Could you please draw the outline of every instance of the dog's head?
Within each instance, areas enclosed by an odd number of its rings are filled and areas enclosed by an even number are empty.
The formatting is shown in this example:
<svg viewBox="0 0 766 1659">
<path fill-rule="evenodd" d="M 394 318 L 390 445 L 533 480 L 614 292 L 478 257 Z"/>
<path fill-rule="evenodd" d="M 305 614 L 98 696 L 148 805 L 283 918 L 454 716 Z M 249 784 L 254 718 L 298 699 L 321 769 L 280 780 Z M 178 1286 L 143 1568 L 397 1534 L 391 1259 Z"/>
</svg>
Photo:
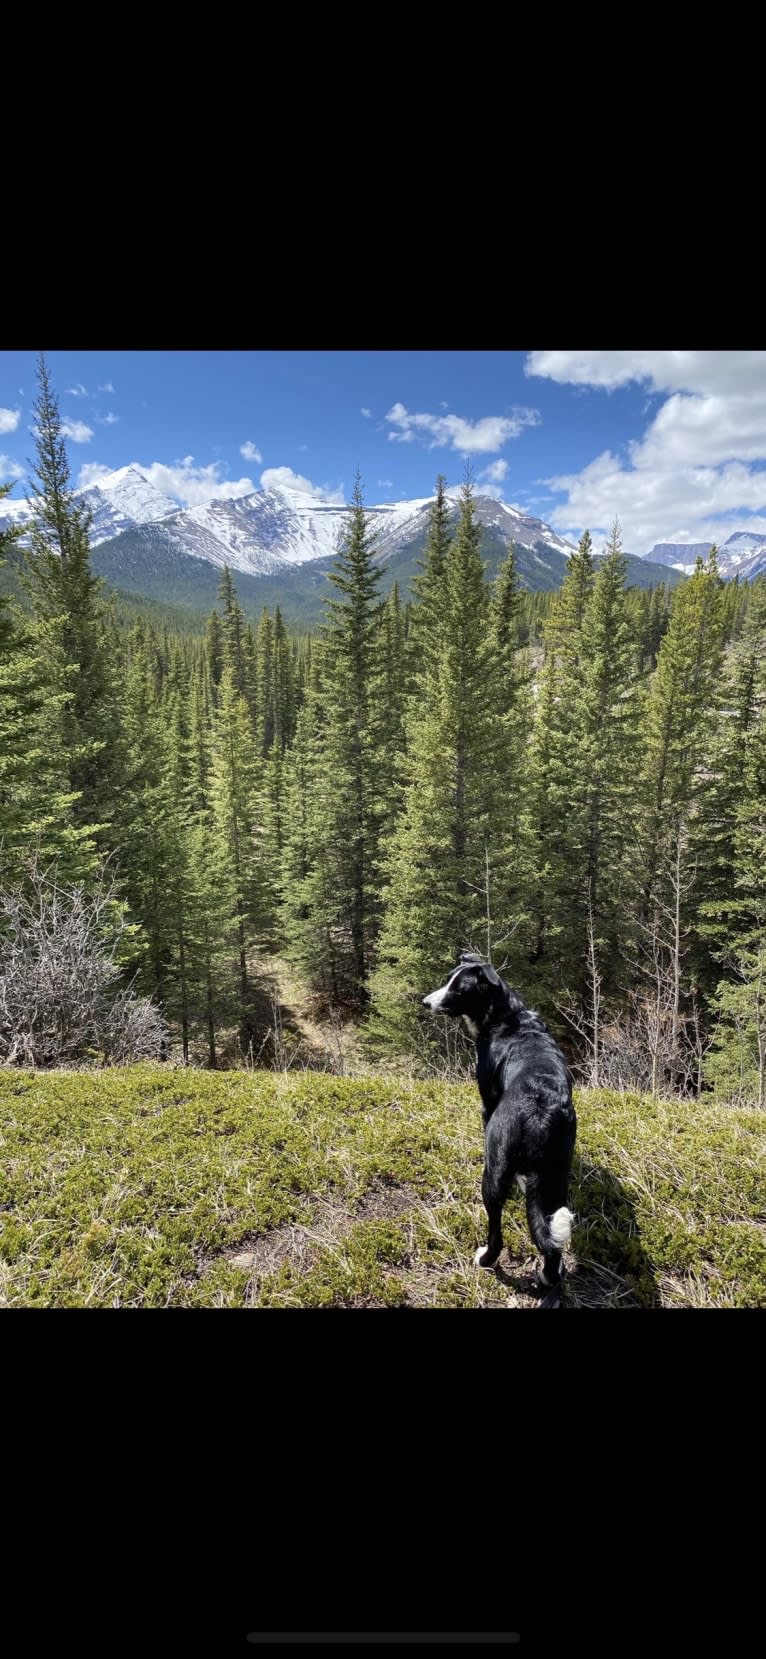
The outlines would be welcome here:
<svg viewBox="0 0 766 1659">
<path fill-rule="evenodd" d="M 489 1013 L 507 1004 L 509 996 L 508 988 L 491 965 L 473 953 L 463 952 L 461 956 L 459 966 L 452 971 L 443 985 L 422 999 L 423 1006 L 431 1012 L 463 1018 L 474 1036 Z"/>
</svg>

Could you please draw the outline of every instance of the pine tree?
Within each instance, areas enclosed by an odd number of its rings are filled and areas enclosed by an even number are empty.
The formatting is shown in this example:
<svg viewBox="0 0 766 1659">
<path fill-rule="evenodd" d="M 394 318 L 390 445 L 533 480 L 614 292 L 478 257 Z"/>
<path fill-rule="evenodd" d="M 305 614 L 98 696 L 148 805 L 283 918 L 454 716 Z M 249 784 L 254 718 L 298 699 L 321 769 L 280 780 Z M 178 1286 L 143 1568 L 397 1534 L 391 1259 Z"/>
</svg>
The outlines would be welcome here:
<svg viewBox="0 0 766 1659">
<path fill-rule="evenodd" d="M 293 737 L 295 720 L 295 693 L 292 652 L 280 609 L 277 604 L 275 611 L 273 634 L 273 740 L 283 753 Z"/>
<path fill-rule="evenodd" d="M 532 921 L 529 942 L 529 962 L 533 995 L 549 1012 L 552 999 L 581 978 L 584 929 L 583 897 L 571 872 L 583 872 L 588 838 L 587 767 L 583 743 L 585 715 L 584 711 L 585 625 L 593 595 L 594 571 L 590 535 L 586 530 L 575 553 L 570 557 L 561 592 L 557 594 L 544 624 L 545 661 L 540 675 L 536 717 L 530 756 L 527 835 L 530 852 L 531 881 L 529 899 Z"/>
<path fill-rule="evenodd" d="M 583 623 L 583 653 L 581 757 L 585 772 L 586 860 L 578 882 L 582 909 L 581 948 L 584 961 L 588 954 L 588 922 L 593 926 L 605 998 L 616 990 L 628 927 L 625 904 L 631 889 L 632 867 L 640 804 L 637 783 L 640 768 L 639 721 L 641 712 L 637 668 L 637 634 L 631 620 L 626 588 L 627 561 L 622 553 L 619 527 L 616 521 L 595 581 L 592 598 Z"/>
<path fill-rule="evenodd" d="M 647 912 L 656 883 L 656 873 L 669 846 L 676 844 L 681 824 L 686 825 L 702 790 L 702 773 L 716 719 L 722 648 L 721 582 L 714 548 L 706 561 L 697 558 L 694 574 L 676 590 L 669 626 L 659 650 L 657 666 L 649 694 L 646 721 L 646 754 L 643 784 L 646 803 L 643 843 L 644 916 Z"/>
<path fill-rule="evenodd" d="M 102 845 L 106 845 L 105 832 L 116 805 L 122 766 L 118 713 L 118 691 L 108 641 L 106 612 L 101 598 L 102 582 L 91 573 L 89 558 L 89 511 L 73 494 L 57 400 L 52 390 L 45 360 L 41 355 L 37 371 L 39 391 L 35 404 L 37 461 L 36 480 L 32 480 L 33 518 L 30 530 L 31 552 L 27 561 L 27 585 L 37 625 L 48 637 L 52 691 L 61 695 L 60 739 L 67 762 L 74 817 L 80 827 L 88 826 Z"/>
<path fill-rule="evenodd" d="M 35 854 L 47 864 L 55 863 L 64 881 L 86 881 L 97 866 L 96 850 L 88 828 L 74 823 L 75 793 L 69 788 L 69 776 L 59 740 L 61 723 L 72 694 L 51 683 L 51 643 L 60 649 L 61 623 L 40 627 L 15 613 L 6 597 L 0 597 L 0 877 L 11 882 L 22 876 Z M 0 566 L 19 541 L 20 531 L 0 525 Z M 12 485 L 0 486 L 0 498 L 7 495 Z"/>
<path fill-rule="evenodd" d="M 419 1037 L 414 995 L 431 987 L 454 961 L 461 949 L 485 942 L 491 908 L 498 819 L 493 815 L 497 784 L 487 759 L 496 738 L 496 689 L 489 632 L 489 599 L 480 552 L 481 529 L 476 520 L 470 483 L 465 482 L 457 530 L 448 552 L 444 581 L 442 635 L 438 654 L 430 658 L 424 685 L 418 690 L 408 735 L 408 783 L 405 804 L 390 847 L 384 920 L 379 945 L 380 962 L 373 981 L 374 1013 L 372 1035 L 416 1046 Z"/>
<path fill-rule="evenodd" d="M 640 895 L 637 907 L 638 928 L 645 941 L 653 942 L 664 933 L 672 993 L 672 1029 L 667 1082 L 674 1089 L 680 1075 L 684 1012 L 705 968 L 707 953 L 695 930 L 699 903 L 705 891 L 699 884 L 700 869 L 694 854 L 696 819 L 703 807 L 707 784 L 708 761 L 717 722 L 722 652 L 722 600 L 715 548 L 706 561 L 698 558 L 693 575 L 676 590 L 668 629 L 663 639 L 649 693 L 645 726 L 645 756 L 641 785 L 644 804 L 640 846 Z"/>
<path fill-rule="evenodd" d="M 406 738 L 405 725 L 408 697 L 408 662 L 404 630 L 404 620 L 396 581 L 383 608 L 380 652 L 378 746 L 380 766 L 379 792 L 381 805 L 379 828 L 379 841 L 384 853 L 403 804 L 406 763 Z"/>
<path fill-rule="evenodd" d="M 340 596 L 327 602 L 328 619 L 324 631 L 324 774 L 321 780 L 321 841 L 317 851 L 317 879 L 325 908 L 330 902 L 335 910 L 330 929 L 347 994 L 355 1002 L 364 1004 L 380 904 L 378 861 L 379 826 L 381 817 L 379 759 L 377 749 L 379 712 L 374 693 L 379 673 L 380 637 L 379 567 L 374 563 L 374 547 L 358 474 L 345 537 L 329 579 Z"/>
<path fill-rule="evenodd" d="M 336 915 L 334 897 L 330 890 L 328 864 L 324 855 L 324 811 L 325 789 L 323 653 L 320 645 L 312 651 L 310 672 L 301 709 L 298 717 L 294 742 L 286 758 L 282 896 L 280 927 L 289 958 L 306 977 L 307 982 L 337 1003 L 341 995 L 340 945 L 335 927 Z"/>
<path fill-rule="evenodd" d="M 224 641 L 221 620 L 217 612 L 213 609 L 208 620 L 206 644 L 207 660 L 213 701 L 217 703 L 218 691 L 224 667 Z"/>
<path fill-rule="evenodd" d="M 727 971 L 727 978 L 719 982 L 713 1008 L 719 1019 L 714 1035 L 714 1048 L 707 1067 L 707 1081 L 735 1102 L 766 1107 L 766 641 L 762 633 L 760 660 L 756 677 L 753 714 L 743 738 L 741 786 L 736 812 L 733 891 L 717 923 L 719 958 Z"/>
<path fill-rule="evenodd" d="M 701 816 L 700 839 L 708 849 L 708 859 L 702 866 L 703 899 L 699 926 L 725 976 L 718 980 L 712 1010 L 718 1021 L 706 1070 L 706 1079 L 719 1093 L 740 1104 L 766 1105 L 766 588 L 765 584 L 752 592 L 742 632 L 731 654 L 727 686 L 721 702 L 718 739 L 714 752 L 713 779 Z"/>
<path fill-rule="evenodd" d="M 221 607 L 221 630 L 222 642 L 221 657 L 222 667 L 228 667 L 231 671 L 234 685 L 241 696 L 248 697 L 248 680 L 244 644 L 244 621 L 229 567 L 225 565 L 219 584 L 219 599 Z"/>
<path fill-rule="evenodd" d="M 451 536 L 449 503 L 446 492 L 446 478 L 441 473 L 437 478 L 435 498 L 431 510 L 423 559 L 418 561 L 418 571 L 412 583 L 414 601 L 410 639 L 410 654 L 413 678 L 423 678 L 432 655 L 438 654 L 443 608 L 446 565 Z"/>
<path fill-rule="evenodd" d="M 254 1036 L 248 949 L 262 924 L 264 905 L 261 870 L 255 834 L 257 811 L 256 793 L 257 779 L 247 705 L 235 688 L 231 669 L 224 669 L 213 731 L 210 789 L 214 830 L 221 859 L 225 860 L 229 871 L 234 902 L 240 1007 L 240 1040 L 245 1053 Z"/>
<path fill-rule="evenodd" d="M 120 801 L 120 832 L 119 875 L 133 919 L 140 924 L 131 966 L 138 969 L 141 988 L 164 1007 L 170 994 L 173 941 L 171 886 L 176 849 L 173 844 L 171 813 L 172 798 L 168 776 L 168 747 L 163 706 L 157 692 L 152 642 L 148 639 L 143 623 L 139 621 L 131 635 L 122 714 L 126 753 L 125 776 Z"/>
<path fill-rule="evenodd" d="M 257 727 L 257 752 L 262 758 L 267 755 L 273 743 L 275 734 L 274 646 L 274 624 L 268 609 L 264 607 L 258 628 L 256 647 L 256 697 L 258 714 Z"/>
<path fill-rule="evenodd" d="M 699 809 L 692 824 L 692 855 L 699 868 L 700 931 L 714 949 L 718 941 L 730 942 L 729 901 L 733 896 L 737 874 L 736 838 L 743 797 L 743 774 L 751 742 L 761 719 L 766 677 L 766 584 L 755 584 L 740 635 L 734 638 L 726 658 L 716 718 L 711 735 L 701 787 Z"/>
<path fill-rule="evenodd" d="M 515 550 L 512 543 L 491 587 L 489 620 L 490 662 L 495 693 L 496 716 L 487 734 L 486 767 L 493 784 L 491 811 L 494 870 L 487 873 L 489 912 L 495 911 L 495 958 L 513 976 L 522 970 L 524 938 L 530 928 L 529 895 L 532 879 L 528 825 L 524 812 L 529 783 L 529 744 L 532 721 L 532 681 L 528 651 L 520 646 L 524 596 L 519 580 Z"/>
</svg>

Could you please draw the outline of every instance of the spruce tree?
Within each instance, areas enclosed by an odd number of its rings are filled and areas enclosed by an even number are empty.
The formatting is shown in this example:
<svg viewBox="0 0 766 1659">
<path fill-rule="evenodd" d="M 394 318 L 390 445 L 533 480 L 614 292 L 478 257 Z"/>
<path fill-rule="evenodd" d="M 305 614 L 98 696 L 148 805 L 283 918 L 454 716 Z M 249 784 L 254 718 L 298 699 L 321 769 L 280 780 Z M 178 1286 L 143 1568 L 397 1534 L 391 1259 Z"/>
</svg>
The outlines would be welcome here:
<svg viewBox="0 0 766 1659">
<path fill-rule="evenodd" d="M 475 516 L 471 485 L 465 482 L 456 534 L 449 548 L 444 576 L 442 634 L 437 655 L 430 656 L 424 684 L 418 689 L 408 733 L 408 782 L 404 808 L 394 833 L 387 863 L 386 907 L 379 945 L 379 965 L 373 980 L 374 1013 L 370 1028 L 373 1037 L 416 1046 L 420 1042 L 415 997 L 433 986 L 466 947 L 492 948 L 492 883 L 497 879 L 498 819 L 494 811 L 497 783 L 487 759 L 496 739 L 497 701 L 489 627 L 489 597 L 480 554 L 481 530 Z"/>
<path fill-rule="evenodd" d="M 36 624 L 17 612 L 5 597 L 0 595 L 0 878 L 13 882 L 23 875 L 34 857 L 55 865 L 64 881 L 86 881 L 97 865 L 96 849 L 88 827 L 76 824 L 74 813 L 77 795 L 70 787 L 69 773 L 60 740 L 61 726 L 73 694 L 51 670 L 51 655 L 57 660 L 61 651 L 62 623 Z M 0 524 L 0 565 L 16 547 L 22 532 Z M 0 486 L 0 499 L 9 493 L 10 484 Z"/>
<path fill-rule="evenodd" d="M 274 623 L 268 609 L 264 607 L 258 627 L 256 646 L 256 696 L 258 716 L 256 729 L 257 737 L 257 752 L 262 758 L 267 755 L 274 740 L 276 726 L 275 717 L 274 662 Z"/>
<path fill-rule="evenodd" d="M 321 781 L 320 842 L 317 851 L 322 902 L 334 906 L 334 918 L 330 925 L 347 995 L 359 1005 L 367 1000 L 367 982 L 380 908 L 378 852 L 381 811 L 378 742 L 379 710 L 375 695 L 380 659 L 380 569 L 374 559 L 374 544 L 357 475 L 345 536 L 329 579 L 340 597 L 327 601 L 328 619 L 323 631 L 325 725 L 323 735 L 324 775 Z"/>
<path fill-rule="evenodd" d="M 584 918 L 580 925 L 583 962 L 588 956 L 588 921 L 592 925 L 605 997 L 617 991 L 622 955 L 630 930 L 629 901 L 638 892 L 633 877 L 633 861 L 640 809 L 638 782 L 640 768 L 639 723 L 641 712 L 637 663 L 638 630 L 632 620 L 626 589 L 627 561 L 622 553 L 619 525 L 615 522 L 604 558 L 600 564 L 583 627 L 581 762 L 585 771 L 586 846 L 583 872 L 574 872 L 573 904 L 579 899 Z"/>
<path fill-rule="evenodd" d="M 224 667 L 224 641 L 221 620 L 216 610 L 213 610 L 209 616 L 207 629 L 206 648 L 209 675 L 213 700 L 217 704 L 218 691 Z"/>
<path fill-rule="evenodd" d="M 248 681 L 244 642 L 244 621 L 229 567 L 225 565 L 219 584 L 219 600 L 221 607 L 221 657 L 222 667 L 228 667 L 231 671 L 234 685 L 239 694 L 246 697 L 248 690 Z"/>
<path fill-rule="evenodd" d="M 404 618 L 400 601 L 398 585 L 396 581 L 383 607 L 378 688 L 379 708 L 378 744 L 380 765 L 379 794 L 381 809 L 379 828 L 379 843 L 384 854 L 403 804 L 406 770 L 406 735 L 405 726 L 408 698 L 408 660 L 404 629 Z"/>
<path fill-rule="evenodd" d="M 62 696 L 60 738 L 68 769 L 75 821 L 95 834 L 101 845 L 108 845 L 107 827 L 116 810 L 122 768 L 118 690 L 108 638 L 107 619 L 101 595 L 103 583 L 91 573 L 88 542 L 89 510 L 73 494 L 58 404 L 53 392 L 44 356 L 40 357 L 37 373 L 39 392 L 35 403 L 37 464 L 32 484 L 33 510 L 26 582 L 38 627 L 47 630 L 52 690 Z"/>
<path fill-rule="evenodd" d="M 712 1012 L 717 1022 L 706 1070 L 706 1081 L 724 1097 L 741 1104 L 766 1105 L 766 586 L 753 590 L 740 638 L 735 641 L 719 713 L 719 730 L 713 756 L 712 779 L 703 808 L 696 850 L 700 861 L 703 898 L 699 928 L 710 947 L 719 972 Z M 703 844 L 709 855 L 703 863 Z"/>
<path fill-rule="evenodd" d="M 553 998 L 582 977 L 583 897 L 576 874 L 584 869 L 588 836 L 587 765 L 583 743 L 585 716 L 584 711 L 585 625 L 592 598 L 595 579 L 590 535 L 586 530 L 575 553 L 570 557 L 564 581 L 543 624 L 545 659 L 539 679 L 536 717 L 530 755 L 527 838 L 530 851 L 530 928 L 528 951 L 532 995 L 550 1012 Z"/>
<path fill-rule="evenodd" d="M 446 565 L 451 536 L 449 501 L 446 492 L 446 478 L 441 473 L 437 478 L 435 498 L 431 509 L 423 559 L 418 561 L 418 570 L 412 582 L 413 597 L 412 622 L 409 644 L 413 679 L 424 677 L 430 657 L 438 652 L 443 610 Z"/>
<path fill-rule="evenodd" d="M 714 548 L 705 562 L 698 557 L 693 575 L 676 590 L 669 626 L 661 644 L 648 699 L 646 722 L 646 752 L 643 781 L 645 805 L 643 833 L 643 912 L 646 917 L 657 882 L 657 872 L 669 847 L 677 842 L 680 826 L 687 825 L 692 811 L 703 791 L 705 763 L 716 722 L 722 654 L 722 619 L 721 582 Z"/>
<path fill-rule="evenodd" d="M 225 862 L 229 871 L 234 904 L 240 1009 L 240 1041 L 245 1054 L 254 1036 L 248 949 L 262 926 L 264 908 L 261 864 L 255 830 L 257 815 L 256 787 L 257 783 L 256 762 L 253 752 L 248 707 L 235 687 L 231 668 L 223 671 L 213 731 L 210 780 L 212 816 L 219 857 Z"/>
</svg>

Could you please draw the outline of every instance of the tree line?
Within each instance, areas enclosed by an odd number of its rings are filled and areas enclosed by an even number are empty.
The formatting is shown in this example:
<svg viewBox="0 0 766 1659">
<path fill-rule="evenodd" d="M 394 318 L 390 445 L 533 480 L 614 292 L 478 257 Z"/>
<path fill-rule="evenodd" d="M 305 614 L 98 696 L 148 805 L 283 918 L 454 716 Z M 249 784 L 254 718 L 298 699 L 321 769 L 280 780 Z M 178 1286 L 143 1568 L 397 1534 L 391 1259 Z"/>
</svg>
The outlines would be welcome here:
<svg viewBox="0 0 766 1659">
<path fill-rule="evenodd" d="M 0 601 L 0 878 L 6 891 L 24 883 L 31 856 L 55 869 L 59 880 L 87 890 L 110 862 L 123 908 L 121 970 L 171 1021 L 182 1055 L 219 1063 L 223 1033 L 235 1029 L 242 1057 L 261 1054 L 267 1023 L 257 963 L 272 952 L 288 958 L 316 998 L 358 1020 L 371 1052 L 425 1069 L 442 1061 L 445 1038 L 422 1025 L 418 1004 L 467 947 L 481 950 L 550 1022 L 591 1081 L 698 1092 L 711 1085 L 728 1098 L 766 1103 L 766 582 L 723 584 L 713 551 L 677 589 L 629 590 L 618 525 L 598 566 L 586 532 L 555 595 L 525 595 L 512 548 L 494 581 L 487 581 L 469 480 L 455 521 L 440 477 L 413 600 L 381 596 L 374 535 L 358 479 L 330 585 L 324 625 L 312 637 L 291 638 L 277 609 L 254 625 L 244 617 L 228 569 L 204 639 L 157 629 L 141 617 L 126 630 L 89 566 L 88 513 L 72 491 L 56 396 L 40 361 L 33 516 L 25 562 L 26 611 Z"/>
</svg>

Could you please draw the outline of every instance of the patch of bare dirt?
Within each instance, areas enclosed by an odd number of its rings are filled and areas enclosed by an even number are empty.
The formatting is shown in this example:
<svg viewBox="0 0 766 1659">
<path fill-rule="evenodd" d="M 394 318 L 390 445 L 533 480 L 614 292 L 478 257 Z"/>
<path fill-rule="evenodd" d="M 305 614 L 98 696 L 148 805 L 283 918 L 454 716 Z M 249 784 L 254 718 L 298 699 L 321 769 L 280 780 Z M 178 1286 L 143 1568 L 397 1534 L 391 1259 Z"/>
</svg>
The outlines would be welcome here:
<svg viewBox="0 0 766 1659">
<path fill-rule="evenodd" d="M 320 1247 L 339 1242 L 360 1222 L 390 1219 L 411 1210 L 419 1201 L 413 1189 L 375 1182 L 362 1196 L 352 1210 L 338 1200 L 321 1198 L 314 1199 L 314 1208 L 304 1221 L 288 1223 L 242 1241 L 224 1254 L 227 1261 L 258 1279 L 275 1272 L 287 1261 L 300 1273 L 308 1270 Z"/>
</svg>

